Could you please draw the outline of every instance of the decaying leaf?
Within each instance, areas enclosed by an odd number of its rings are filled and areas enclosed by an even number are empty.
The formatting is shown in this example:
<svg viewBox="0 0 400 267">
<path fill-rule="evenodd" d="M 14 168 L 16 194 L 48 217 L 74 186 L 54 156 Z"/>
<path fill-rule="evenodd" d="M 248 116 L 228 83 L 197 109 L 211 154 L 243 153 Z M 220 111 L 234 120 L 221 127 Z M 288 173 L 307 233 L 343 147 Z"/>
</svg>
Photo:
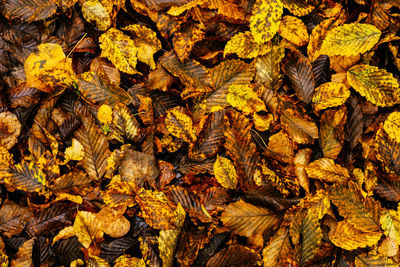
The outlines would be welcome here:
<svg viewBox="0 0 400 267">
<path fill-rule="evenodd" d="M 106 33 L 102 34 L 99 38 L 101 53 L 101 57 L 107 57 L 119 70 L 129 74 L 133 74 L 137 73 L 136 68 L 137 61 L 138 57 L 138 50 L 136 46 L 135 47 L 135 42 L 126 35 L 121 31 L 114 28 L 110 28 Z"/>
<path fill-rule="evenodd" d="M 399 1 L 259 0 L 0 0 L 0 266 L 156 266 L 273 266 L 398 266 L 400 239 L 400 92 L 399 85 L 400 55 L 399 51 L 400 7 Z"/>
<path fill-rule="evenodd" d="M 18 119 L 13 113 L 9 112 L 5 111 L 7 112 L 1 112 L 0 115 L 0 146 L 1 146 L 8 150 L 12 147 L 17 143 L 17 139 L 20 134 L 21 130 L 21 125 Z"/>
<path fill-rule="evenodd" d="M 306 168 L 307 173 L 310 178 L 318 179 L 329 182 L 342 182 L 346 180 L 350 177 L 348 170 L 341 166 L 336 164 L 332 159 L 327 158 L 323 158 L 317 160 L 310 163 Z"/>
<path fill-rule="evenodd" d="M 44 43 L 38 46 L 38 52 L 30 54 L 26 60 L 24 65 L 25 73 L 27 80 L 27 86 L 36 88 L 45 92 L 52 92 L 55 86 L 72 86 L 76 81 L 75 73 L 72 68 L 71 59 L 66 57 L 60 45 L 53 43 Z"/>
<path fill-rule="evenodd" d="M 387 107 L 392 106 L 400 102 L 399 84 L 392 74 L 383 69 L 380 69 L 374 66 L 366 65 L 357 65 L 347 70 L 347 78 L 349 83 L 359 94 L 363 96 L 369 101 L 373 104 L 379 106 L 383 107 Z"/>
<path fill-rule="evenodd" d="M 165 124 L 169 132 L 176 137 L 180 138 L 187 142 L 194 142 L 196 139 L 196 134 L 194 129 L 192 120 L 189 116 L 185 114 L 185 111 L 183 107 L 177 107 L 172 109 L 167 112 L 167 116 L 165 120 Z"/>
<path fill-rule="evenodd" d="M 214 164 L 213 171 L 214 169 L 214 174 L 218 182 L 224 187 L 228 189 L 232 189 L 236 188 L 237 182 L 237 174 L 234 166 L 230 160 L 226 158 L 219 156 L 217 156 L 217 158 Z"/>
<path fill-rule="evenodd" d="M 347 99 L 350 95 L 350 91 L 343 83 L 333 82 L 328 82 L 321 85 L 315 89 L 312 100 L 316 110 L 320 110 L 331 107 L 339 106 L 343 104 Z"/>
<path fill-rule="evenodd" d="M 82 12 L 83 16 L 88 22 L 92 22 L 92 21 L 96 22 L 98 29 L 102 31 L 106 31 L 111 25 L 112 21 L 111 20 L 111 14 L 113 6 L 113 5 L 112 1 L 104 0 L 100 1 L 96 0 L 88 0 L 83 3 L 82 8 Z"/>
<path fill-rule="evenodd" d="M 272 39 L 278 30 L 280 24 L 280 20 L 283 12 L 283 5 L 281 0 L 272 0 L 270 1 L 256 1 L 254 6 L 252 15 L 250 19 L 250 30 L 253 37 L 256 43 L 261 44 L 266 42 Z"/>
</svg>

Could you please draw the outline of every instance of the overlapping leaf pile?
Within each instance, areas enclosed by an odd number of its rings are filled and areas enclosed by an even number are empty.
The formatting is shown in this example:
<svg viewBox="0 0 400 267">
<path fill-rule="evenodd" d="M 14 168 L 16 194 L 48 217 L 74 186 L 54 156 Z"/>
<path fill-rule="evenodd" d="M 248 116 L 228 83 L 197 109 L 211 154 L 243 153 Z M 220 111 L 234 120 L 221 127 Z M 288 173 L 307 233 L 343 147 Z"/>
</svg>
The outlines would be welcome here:
<svg viewBox="0 0 400 267">
<path fill-rule="evenodd" d="M 399 85 L 400 69 L 400 5 L 397 1 L 260 0 L 0 0 L 0 266 L 351 266 L 398 266 L 400 262 L 400 91 Z"/>
</svg>

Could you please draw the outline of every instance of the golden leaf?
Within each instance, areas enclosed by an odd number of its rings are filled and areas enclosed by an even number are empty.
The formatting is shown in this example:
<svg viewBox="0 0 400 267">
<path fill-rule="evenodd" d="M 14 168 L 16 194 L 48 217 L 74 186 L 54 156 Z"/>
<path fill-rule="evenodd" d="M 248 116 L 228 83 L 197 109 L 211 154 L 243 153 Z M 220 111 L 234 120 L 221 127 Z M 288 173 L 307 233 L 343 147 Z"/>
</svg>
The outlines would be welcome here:
<svg viewBox="0 0 400 267">
<path fill-rule="evenodd" d="M 102 231 L 108 235 L 115 238 L 121 237 L 128 233 L 130 229 L 131 224 L 123 215 L 127 207 L 121 206 L 112 208 L 110 207 L 105 207 L 100 210 L 96 215 L 98 221 L 100 221 Z"/>
<path fill-rule="evenodd" d="M 322 56 L 321 50 L 320 52 L 321 48 L 322 42 L 328 31 L 336 26 L 340 23 L 340 20 L 336 18 L 331 18 L 322 21 L 312 30 L 307 48 L 307 54 L 311 62 L 314 62 L 321 54 Z"/>
<path fill-rule="evenodd" d="M 97 117 L 100 122 L 104 124 L 109 124 L 111 123 L 113 119 L 112 114 L 112 110 L 110 106 L 104 104 L 100 106 L 98 110 Z"/>
<path fill-rule="evenodd" d="M 148 190 L 141 188 L 137 193 L 135 199 L 139 205 L 141 209 L 143 217 L 148 224 L 152 227 L 156 229 L 175 229 L 180 228 L 176 224 L 176 219 L 174 213 L 176 212 L 176 208 L 173 202 L 169 201 L 165 194 L 161 192 Z"/>
<path fill-rule="evenodd" d="M 271 50 L 271 44 L 269 42 L 260 44 L 256 43 L 250 31 L 245 31 L 247 32 L 242 32 L 238 33 L 231 38 L 227 43 L 224 49 L 224 56 L 230 53 L 235 53 L 241 58 L 252 58 L 263 55 L 267 53 Z"/>
<path fill-rule="evenodd" d="M 350 178 L 350 176 L 347 169 L 335 163 L 334 160 L 327 158 L 321 158 L 309 164 L 306 168 L 307 173 L 309 177 L 314 179 L 318 179 L 329 182 L 342 182 Z"/>
<path fill-rule="evenodd" d="M 248 237 L 260 236 L 267 230 L 272 228 L 279 224 L 280 220 L 279 216 L 274 214 L 273 212 L 266 208 L 253 205 L 242 200 L 237 201 L 239 202 L 232 203 L 225 209 L 221 216 L 221 220 L 225 226 L 231 229 L 238 234 Z"/>
<path fill-rule="evenodd" d="M 304 188 L 307 193 L 309 193 L 309 181 L 307 173 L 305 168 L 309 163 L 311 158 L 312 150 L 307 148 L 306 149 L 302 149 L 297 152 L 293 161 L 295 165 L 295 172 L 297 176 L 299 181 L 299 185 Z"/>
<path fill-rule="evenodd" d="M 267 146 L 265 150 L 265 154 L 270 157 L 286 163 L 292 163 L 294 155 L 294 151 L 292 142 L 290 140 L 286 134 L 282 131 L 279 132 L 269 137 L 268 145 Z"/>
<path fill-rule="evenodd" d="M 285 227 L 281 227 L 271 239 L 268 243 L 264 248 L 262 252 L 263 258 L 264 267 L 274 267 L 285 266 L 287 262 L 290 258 L 292 251 L 289 238 L 289 231 Z"/>
<path fill-rule="evenodd" d="M 101 31 L 105 31 L 110 27 L 112 22 L 111 19 L 111 14 L 113 6 L 113 2 L 109 0 L 88 0 L 83 3 L 82 8 L 82 13 L 84 18 L 89 22 L 96 22 L 97 27 Z"/>
<path fill-rule="evenodd" d="M 331 107 L 339 106 L 345 103 L 345 102 L 350 95 L 350 91 L 343 83 L 335 82 L 328 82 L 321 85 L 315 89 L 312 101 L 317 111 L 325 109 Z"/>
<path fill-rule="evenodd" d="M 18 267 L 33 266 L 34 264 L 32 259 L 33 247 L 35 239 L 36 238 L 31 238 L 23 243 L 21 247 L 19 247 L 18 251 L 15 256 L 15 257 L 11 262 L 10 266 L 14 267 Z"/>
<path fill-rule="evenodd" d="M 65 164 L 70 161 L 73 160 L 81 161 L 84 157 L 84 149 L 82 145 L 77 139 L 73 138 L 72 140 L 72 144 L 71 146 L 66 148 L 65 153 L 65 159 L 63 164 Z"/>
<path fill-rule="evenodd" d="M 306 143 L 311 143 L 313 140 L 318 138 L 318 127 L 314 122 L 309 120 L 298 114 L 296 114 L 294 110 L 288 109 L 282 112 L 280 119 L 284 129 L 293 140 L 294 141 L 301 144 Z"/>
<path fill-rule="evenodd" d="M 145 261 L 142 259 L 137 258 L 129 256 L 130 255 L 122 255 L 115 260 L 115 267 L 146 267 Z"/>
<path fill-rule="evenodd" d="M 14 146 L 17 142 L 18 141 L 18 137 L 20 134 L 21 128 L 21 124 L 18 119 L 17 116 L 12 113 L 8 111 L 5 111 L 0 113 L 0 147 L 3 147 L 8 150 Z"/>
<path fill-rule="evenodd" d="M 358 248 L 362 248 L 375 245 L 381 239 L 382 233 L 378 231 L 374 232 L 364 232 L 354 227 L 346 221 L 340 221 L 329 233 L 329 237 L 333 244 L 334 244 L 338 247 L 348 250 L 354 250 Z"/>
<path fill-rule="evenodd" d="M 294 44 L 300 47 L 308 43 L 309 36 L 305 25 L 299 18 L 292 16 L 287 15 L 282 18 L 278 31 L 278 32 L 281 36 L 289 41 Z"/>
<path fill-rule="evenodd" d="M 357 65 L 347 70 L 347 79 L 349 83 L 359 94 L 363 96 L 369 101 L 373 104 L 378 106 L 385 107 L 389 107 L 394 105 L 400 103 L 400 91 L 399 84 L 396 78 L 394 78 L 392 74 L 388 72 L 384 69 L 379 69 L 378 67 L 367 65 Z"/>
<path fill-rule="evenodd" d="M 137 59 L 142 62 L 150 66 L 151 69 L 155 69 L 156 67 L 153 56 L 155 53 L 161 49 L 161 43 L 158 39 L 155 32 L 147 27 L 137 24 L 133 24 L 127 26 L 122 29 L 128 31 L 134 36 L 133 38 L 134 44 L 137 51 Z"/>
<path fill-rule="evenodd" d="M 138 50 L 135 44 L 135 42 L 122 32 L 114 28 L 110 28 L 107 32 L 103 33 L 99 38 L 99 40 L 101 51 L 101 56 L 107 58 L 121 71 L 130 74 L 134 74 L 138 73 L 135 68 L 137 63 L 138 55 Z"/>
<path fill-rule="evenodd" d="M 70 226 L 63 229 L 53 238 L 53 245 L 57 241 L 61 239 L 68 238 L 74 236 L 76 236 L 81 244 L 86 248 L 89 248 L 92 243 L 102 241 L 103 237 L 103 232 L 101 227 L 101 223 L 97 218 L 96 214 L 86 211 L 78 211 L 73 226 Z"/>
<path fill-rule="evenodd" d="M 164 266 L 168 267 L 172 267 L 174 259 L 174 254 L 177 244 L 182 226 L 185 219 L 186 212 L 185 211 L 180 203 L 179 203 L 173 215 L 174 219 L 174 224 L 176 227 L 176 229 L 165 229 L 161 230 L 158 239 L 158 246 L 160 253 L 160 257 L 162 260 Z"/>
<path fill-rule="evenodd" d="M 343 106 L 337 110 L 332 109 L 324 112 L 321 117 L 320 124 L 320 145 L 323 153 L 326 158 L 336 159 L 342 149 L 343 144 L 344 140 L 344 126 L 346 122 L 347 116 L 347 111 L 345 106 Z"/>
<path fill-rule="evenodd" d="M 290 12 L 296 16 L 303 16 L 307 15 L 312 11 L 315 9 L 316 5 L 312 4 L 314 3 L 314 1 L 294 0 L 282 0 L 284 7 L 290 11 Z"/>
<path fill-rule="evenodd" d="M 176 137 L 180 138 L 185 141 L 191 143 L 196 141 L 196 132 L 193 127 L 193 123 L 192 118 L 185 114 L 185 108 L 177 106 L 167 111 L 167 115 L 165 121 L 165 125 L 169 133 Z"/>
<path fill-rule="evenodd" d="M 266 108 L 264 102 L 262 101 L 249 85 L 240 85 L 234 84 L 229 87 L 227 97 L 227 102 L 234 107 L 240 110 L 245 114 L 249 114 L 253 112 L 256 112 L 264 110 L 265 112 Z"/>
<path fill-rule="evenodd" d="M 400 143 L 400 112 L 396 112 L 398 111 L 394 112 L 393 112 L 388 116 L 383 125 L 383 128 L 390 138 L 397 142 L 398 143 Z"/>
<path fill-rule="evenodd" d="M 380 214 L 381 210 L 380 203 L 370 198 L 364 199 L 359 192 L 359 191 L 354 183 L 350 182 L 347 186 L 342 184 L 343 185 L 338 185 L 331 190 L 329 196 L 332 202 L 338 207 L 339 213 L 342 216 L 353 226 L 363 232 L 376 232 L 380 231 Z"/>
<path fill-rule="evenodd" d="M 173 39 L 173 43 L 174 49 L 178 57 L 182 62 L 186 60 L 189 56 L 195 44 L 196 43 L 204 39 L 205 35 L 205 31 L 200 25 L 194 24 L 189 27 L 187 27 L 182 33 L 182 31 L 175 33 Z"/>
<path fill-rule="evenodd" d="M 381 216 L 380 221 L 381 226 L 386 236 L 396 241 L 399 246 L 400 242 L 400 222 L 399 209 L 398 207 L 397 211 L 389 210 L 384 214 Z"/>
<path fill-rule="evenodd" d="M 72 60 L 66 57 L 60 45 L 53 43 L 43 43 L 38 46 L 38 53 L 31 53 L 25 62 L 24 66 L 27 84 L 28 87 L 34 87 L 45 92 L 49 92 L 53 91 L 55 86 L 72 86 L 76 81 L 75 73 L 72 68 Z"/>
<path fill-rule="evenodd" d="M 198 5 L 202 5 L 205 1 L 206 0 L 192 0 L 194 1 L 189 1 L 188 3 L 178 6 L 173 6 L 168 10 L 167 14 L 174 16 L 178 16 L 182 14 L 184 12 L 191 9 L 196 6 Z"/>
<path fill-rule="evenodd" d="M 257 113 L 253 113 L 253 120 L 256 130 L 260 131 L 264 131 L 268 130 L 271 124 L 274 120 L 273 115 L 271 114 L 264 115 L 260 115 Z"/>
<path fill-rule="evenodd" d="M 237 185 L 237 174 L 234 166 L 232 162 L 228 159 L 221 156 L 217 155 L 217 158 L 214 164 L 213 169 L 215 177 L 220 184 L 225 188 L 230 189 L 235 189 Z"/>
<path fill-rule="evenodd" d="M 321 47 L 320 53 L 325 54 L 329 56 L 341 55 L 346 56 L 350 56 L 364 53 L 368 51 L 378 42 L 381 35 L 381 31 L 374 26 L 369 24 L 357 23 L 352 23 L 350 24 L 346 24 L 342 26 L 339 26 L 329 31 L 323 40 Z"/>
<path fill-rule="evenodd" d="M 253 12 L 250 21 L 250 30 L 253 37 L 256 43 L 261 44 L 266 42 L 272 39 L 278 30 L 280 22 L 281 17 L 283 13 L 283 5 L 281 0 L 270 0 L 264 1 L 258 0 L 253 8 Z"/>
</svg>

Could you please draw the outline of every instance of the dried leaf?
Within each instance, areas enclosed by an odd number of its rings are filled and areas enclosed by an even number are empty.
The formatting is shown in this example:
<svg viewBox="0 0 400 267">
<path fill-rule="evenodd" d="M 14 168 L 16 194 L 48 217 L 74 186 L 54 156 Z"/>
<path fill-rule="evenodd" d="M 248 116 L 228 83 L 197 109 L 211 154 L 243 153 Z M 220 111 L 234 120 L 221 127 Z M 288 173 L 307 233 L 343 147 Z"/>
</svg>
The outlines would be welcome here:
<svg viewBox="0 0 400 267">
<path fill-rule="evenodd" d="M 234 166 L 230 160 L 221 156 L 216 155 L 218 156 L 214 164 L 213 168 L 215 177 L 220 184 L 225 188 L 230 189 L 235 189 L 237 184 L 237 174 Z"/>
<path fill-rule="evenodd" d="M 288 40 L 294 44 L 300 47 L 303 46 L 308 43 L 308 33 L 306 27 L 302 21 L 300 19 L 293 16 L 285 15 L 287 16 L 282 17 L 281 22 L 279 26 L 278 33 L 284 38 Z"/>
<path fill-rule="evenodd" d="M 266 42 L 272 39 L 278 30 L 280 23 L 281 17 L 283 13 L 283 5 L 281 0 L 262 1 L 260 0 L 254 4 L 252 15 L 250 19 L 250 30 L 253 37 L 256 43 L 261 44 Z"/>
<path fill-rule="evenodd" d="M 369 101 L 373 104 L 379 106 L 383 107 L 387 107 L 392 106 L 400 102 L 399 84 L 392 74 L 383 69 L 380 69 L 374 66 L 364 65 L 357 65 L 347 70 L 347 78 L 349 83 L 359 94 L 363 96 Z"/>
<path fill-rule="evenodd" d="M 345 102 L 350 95 L 350 91 L 343 83 L 335 82 L 328 82 L 321 85 L 315 89 L 314 94 L 312 98 L 312 101 L 314 105 L 316 110 L 322 110 L 331 107 L 339 106 L 345 103 Z"/>
<path fill-rule="evenodd" d="M 58 3 L 56 2 L 44 0 L 31 0 L 27 1 L 23 0 L 8 0 L 4 2 L 4 15 L 9 19 L 18 18 L 24 21 L 30 22 L 42 20 L 46 19 L 54 15 L 57 9 Z"/>
<path fill-rule="evenodd" d="M 194 129 L 192 120 L 189 116 L 185 114 L 185 111 L 183 107 L 176 107 L 169 110 L 166 117 L 165 122 L 166 127 L 170 133 L 176 137 L 180 138 L 187 142 L 191 143 L 196 140 L 196 133 Z"/>
<path fill-rule="evenodd" d="M 112 1 L 104 0 L 100 1 L 96 0 L 88 0 L 83 3 L 82 8 L 82 13 L 84 18 L 89 22 L 96 22 L 98 29 L 102 31 L 106 31 L 111 25 L 112 22 L 111 19 L 112 6 L 113 7 Z"/>
<path fill-rule="evenodd" d="M 61 46 L 53 43 L 43 43 L 38 46 L 38 53 L 31 53 L 25 62 L 24 67 L 28 87 L 34 87 L 45 92 L 52 92 L 55 86 L 71 86 L 77 81 L 72 66 L 71 59 L 66 57 Z"/>
<path fill-rule="evenodd" d="M 326 36 L 323 40 L 320 53 L 325 54 L 329 56 L 341 55 L 346 56 L 350 56 L 364 53 L 368 51 L 378 42 L 381 35 L 381 31 L 374 26 L 369 24 L 357 23 L 353 23 L 351 24 L 346 24 L 342 26 L 339 26 L 329 31 Z"/>
</svg>

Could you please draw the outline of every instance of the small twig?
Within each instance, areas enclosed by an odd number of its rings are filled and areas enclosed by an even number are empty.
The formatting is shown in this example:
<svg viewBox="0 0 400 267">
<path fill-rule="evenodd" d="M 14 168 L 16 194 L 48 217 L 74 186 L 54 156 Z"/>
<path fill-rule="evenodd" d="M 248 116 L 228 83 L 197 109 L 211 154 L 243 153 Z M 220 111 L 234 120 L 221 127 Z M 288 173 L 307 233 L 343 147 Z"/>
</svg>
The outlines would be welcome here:
<svg viewBox="0 0 400 267">
<path fill-rule="evenodd" d="M 68 54 L 67 57 L 68 58 L 72 53 L 81 41 L 86 37 L 87 33 L 85 33 L 81 38 L 75 45 Z"/>
</svg>

